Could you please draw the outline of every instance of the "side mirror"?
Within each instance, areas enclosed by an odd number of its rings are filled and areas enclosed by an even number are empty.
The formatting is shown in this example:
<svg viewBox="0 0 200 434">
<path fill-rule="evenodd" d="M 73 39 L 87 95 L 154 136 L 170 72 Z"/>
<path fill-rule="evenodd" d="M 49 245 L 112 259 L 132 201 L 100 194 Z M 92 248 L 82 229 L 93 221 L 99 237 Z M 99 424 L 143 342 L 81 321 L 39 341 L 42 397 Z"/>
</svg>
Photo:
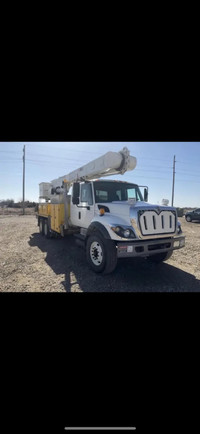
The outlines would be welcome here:
<svg viewBox="0 0 200 434">
<path fill-rule="evenodd" d="M 72 203 L 78 205 L 79 203 L 80 188 L 80 184 L 78 183 L 74 183 L 73 186 L 73 192 L 72 199 Z"/>
<path fill-rule="evenodd" d="M 148 189 L 146 188 L 144 188 L 144 201 L 147 202 L 148 200 Z"/>
</svg>

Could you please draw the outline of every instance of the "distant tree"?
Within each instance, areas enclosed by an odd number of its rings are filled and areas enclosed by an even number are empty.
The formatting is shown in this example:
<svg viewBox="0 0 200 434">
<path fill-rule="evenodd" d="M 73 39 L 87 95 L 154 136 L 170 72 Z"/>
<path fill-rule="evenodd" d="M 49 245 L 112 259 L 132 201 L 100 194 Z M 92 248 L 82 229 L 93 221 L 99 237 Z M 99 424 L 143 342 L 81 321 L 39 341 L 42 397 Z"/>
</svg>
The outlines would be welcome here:
<svg viewBox="0 0 200 434">
<path fill-rule="evenodd" d="M 23 203 L 22 200 L 20 200 L 17 202 L 14 201 L 14 199 L 0 199 L 0 207 L 5 207 L 5 206 L 9 208 L 21 208 L 23 207 Z M 26 200 L 25 203 L 25 207 L 28 208 L 35 208 L 37 204 L 37 202 L 31 202 L 28 200 Z"/>
<path fill-rule="evenodd" d="M 18 208 L 22 208 L 23 206 L 23 201 L 14 202 L 14 199 L 1 199 L 0 202 L 0 207 L 5 207 Z M 31 202 L 27 200 L 26 202 L 25 200 L 25 207 L 30 208 L 35 208 L 37 205 L 37 203 L 33 201 L 34 202 Z"/>
<path fill-rule="evenodd" d="M 14 208 L 14 200 L 12 199 L 8 199 L 8 203 L 7 206 L 12 208 L 13 206 Z"/>
<path fill-rule="evenodd" d="M 6 199 L 6 200 L 4 199 L 0 201 L 0 204 L 3 208 L 4 206 L 9 207 L 13 207 L 14 205 L 14 199 Z"/>
<path fill-rule="evenodd" d="M 16 202 L 15 204 L 15 208 L 21 208 L 22 207 L 22 203 L 20 202 Z"/>
<path fill-rule="evenodd" d="M 26 207 L 31 208 L 35 207 L 36 206 L 36 202 L 31 202 L 27 201 L 25 204 Z"/>
</svg>

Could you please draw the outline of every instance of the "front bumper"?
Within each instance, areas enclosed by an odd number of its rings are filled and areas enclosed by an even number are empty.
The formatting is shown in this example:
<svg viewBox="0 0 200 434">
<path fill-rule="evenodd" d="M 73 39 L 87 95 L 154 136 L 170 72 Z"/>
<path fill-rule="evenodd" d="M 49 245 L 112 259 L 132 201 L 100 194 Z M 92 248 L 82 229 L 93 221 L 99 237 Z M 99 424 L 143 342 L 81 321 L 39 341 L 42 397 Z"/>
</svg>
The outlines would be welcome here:
<svg viewBox="0 0 200 434">
<path fill-rule="evenodd" d="M 117 242 L 117 258 L 128 257 L 147 257 L 156 254 L 170 251 L 179 249 L 185 246 L 185 236 L 177 236 L 172 238 L 148 240 L 142 240 L 138 242 Z"/>
</svg>

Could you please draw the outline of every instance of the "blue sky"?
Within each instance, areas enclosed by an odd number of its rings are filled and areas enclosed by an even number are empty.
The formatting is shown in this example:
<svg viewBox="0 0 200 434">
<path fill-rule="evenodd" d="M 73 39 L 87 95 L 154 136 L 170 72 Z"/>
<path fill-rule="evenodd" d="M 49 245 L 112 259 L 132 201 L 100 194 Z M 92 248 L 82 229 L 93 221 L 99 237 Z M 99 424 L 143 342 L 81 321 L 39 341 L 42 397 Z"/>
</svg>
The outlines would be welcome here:
<svg viewBox="0 0 200 434">
<path fill-rule="evenodd" d="M 24 143 L 26 147 L 25 193 L 26 200 L 33 201 L 38 201 L 39 182 L 49 182 L 57 177 L 62 176 L 109 151 L 119 151 L 126 145 L 130 151 L 131 155 L 136 156 L 137 160 L 137 164 L 136 169 L 123 175 L 109 177 L 109 179 L 116 179 L 128 181 L 136 183 L 140 185 L 148 185 L 149 189 L 149 202 L 157 204 L 161 204 L 163 198 L 168 200 L 171 205 L 172 189 L 173 157 L 176 156 L 176 168 L 174 202 L 174 206 L 181 207 L 200 207 L 200 142 L 127 142 L 20 142 L 0 142 L 0 200 L 3 199 L 11 198 L 17 201 L 22 199 L 22 169 L 23 165 L 22 161 L 23 149 Z"/>
</svg>

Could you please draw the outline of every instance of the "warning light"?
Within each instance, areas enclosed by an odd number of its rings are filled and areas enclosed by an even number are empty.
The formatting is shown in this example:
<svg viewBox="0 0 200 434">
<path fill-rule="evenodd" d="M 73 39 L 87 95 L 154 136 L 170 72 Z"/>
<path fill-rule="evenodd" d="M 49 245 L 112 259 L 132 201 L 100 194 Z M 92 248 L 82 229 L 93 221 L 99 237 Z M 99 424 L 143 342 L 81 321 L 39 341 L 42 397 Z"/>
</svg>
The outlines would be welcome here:
<svg viewBox="0 0 200 434">
<path fill-rule="evenodd" d="M 100 208 L 99 212 L 101 217 L 102 216 L 105 214 L 105 209 L 104 208 Z"/>
</svg>

